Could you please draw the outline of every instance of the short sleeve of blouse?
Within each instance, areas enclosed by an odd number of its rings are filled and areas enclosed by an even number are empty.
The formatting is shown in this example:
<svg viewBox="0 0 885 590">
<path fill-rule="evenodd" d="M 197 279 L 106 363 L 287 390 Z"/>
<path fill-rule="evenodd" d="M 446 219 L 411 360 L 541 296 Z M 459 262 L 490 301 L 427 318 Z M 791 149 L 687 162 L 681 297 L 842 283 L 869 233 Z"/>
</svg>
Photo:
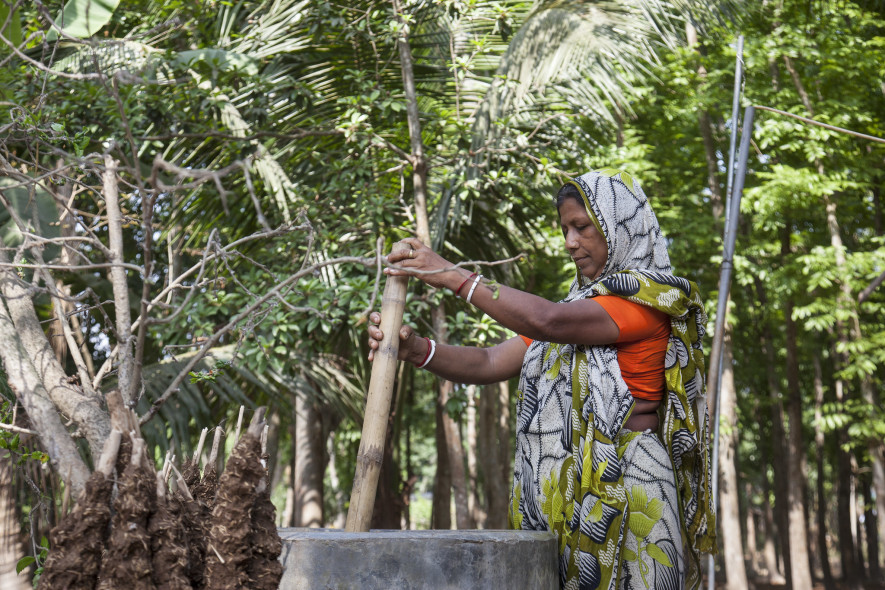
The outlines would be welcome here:
<svg viewBox="0 0 885 590">
<path fill-rule="evenodd" d="M 617 296 L 599 296 L 592 299 L 603 307 L 619 328 L 619 336 L 616 343 L 637 341 L 651 337 L 660 331 L 667 318 L 666 314 L 647 306 L 632 302 Z"/>
</svg>

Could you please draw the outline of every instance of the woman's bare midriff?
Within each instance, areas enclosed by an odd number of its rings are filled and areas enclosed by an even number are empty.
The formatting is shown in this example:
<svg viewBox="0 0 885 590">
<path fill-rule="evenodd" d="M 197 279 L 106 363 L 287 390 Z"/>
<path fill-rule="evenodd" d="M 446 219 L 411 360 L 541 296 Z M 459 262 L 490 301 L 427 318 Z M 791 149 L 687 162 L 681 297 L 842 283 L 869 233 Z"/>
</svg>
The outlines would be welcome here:
<svg viewBox="0 0 885 590">
<path fill-rule="evenodd" d="M 657 411 L 661 401 L 656 401 L 636 399 L 632 413 L 624 425 L 624 428 L 633 431 L 641 432 L 647 430 L 657 431 L 658 426 L 658 418 Z"/>
</svg>

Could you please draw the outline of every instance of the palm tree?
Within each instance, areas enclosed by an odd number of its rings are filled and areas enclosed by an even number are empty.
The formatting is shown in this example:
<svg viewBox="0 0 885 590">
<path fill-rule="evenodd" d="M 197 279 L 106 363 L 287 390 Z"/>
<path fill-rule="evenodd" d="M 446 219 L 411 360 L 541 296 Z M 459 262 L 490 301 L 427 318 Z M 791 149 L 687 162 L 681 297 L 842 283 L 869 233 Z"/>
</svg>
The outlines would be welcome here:
<svg viewBox="0 0 885 590">
<path fill-rule="evenodd" d="M 157 224 L 171 253 L 163 263 L 169 267 L 218 225 L 232 238 L 291 219 L 302 209 L 323 222 L 322 243 L 304 252 L 314 261 L 344 250 L 372 251 L 375 234 L 397 235 L 396 225 L 412 226 L 412 219 L 427 219 L 427 239 L 447 253 L 471 259 L 497 260 L 524 250 L 546 259 L 549 246 L 537 240 L 537 227 L 547 214 L 541 189 L 555 182 L 555 170 L 527 179 L 500 173 L 510 167 L 534 166 L 542 158 L 535 140 L 542 136 L 546 145 L 574 146 L 576 130 L 566 119 L 574 114 L 603 124 L 628 109 L 629 77 L 647 75 L 656 44 L 675 45 L 686 9 L 707 15 L 698 4 L 678 2 L 479 2 L 468 9 L 434 3 L 410 6 L 398 16 L 369 2 L 353 2 L 344 7 L 290 0 L 224 4 L 211 16 L 193 7 L 166 8 L 162 2 L 146 1 L 140 20 L 116 21 L 112 10 L 90 20 L 88 35 L 103 18 L 119 39 L 82 45 L 62 36 L 53 67 L 88 72 L 97 64 L 118 78 L 124 100 L 156 105 L 134 122 L 135 148 L 129 157 L 147 163 L 155 156 L 194 169 L 216 169 L 239 159 L 250 174 L 237 175 L 220 192 L 204 185 L 158 207 Z M 304 346 L 353 358 L 361 330 L 343 324 L 328 337 L 302 332 Z M 329 269 L 321 279 L 330 293 L 358 283 L 364 273 Z M 403 189 L 409 167 L 428 190 L 425 195 Z M 520 274 L 518 267 L 494 272 L 506 279 Z M 93 14 L 89 1 L 81 1 L 81 15 Z M 403 99 L 403 88 L 412 82 L 416 93 Z M 428 146 L 423 164 L 415 151 Z M 580 155 L 574 154 L 569 166 L 580 166 Z M 404 65 L 407 58 L 414 62 L 410 75 Z M 168 27 L 177 16 L 185 24 Z M 322 216 L 331 209 L 339 219 Z"/>
</svg>

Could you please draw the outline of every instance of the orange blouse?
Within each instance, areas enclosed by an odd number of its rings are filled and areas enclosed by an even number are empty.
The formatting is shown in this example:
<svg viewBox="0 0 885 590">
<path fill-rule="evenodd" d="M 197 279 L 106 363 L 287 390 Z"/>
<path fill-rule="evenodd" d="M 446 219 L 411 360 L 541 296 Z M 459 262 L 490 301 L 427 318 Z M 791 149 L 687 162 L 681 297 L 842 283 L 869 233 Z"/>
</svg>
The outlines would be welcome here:
<svg viewBox="0 0 885 590">
<path fill-rule="evenodd" d="M 603 307 L 619 328 L 619 335 L 615 343 L 618 353 L 618 361 L 622 375 L 630 391 L 634 398 L 659 402 L 663 397 L 665 388 L 664 367 L 664 360 L 670 333 L 670 318 L 664 313 L 644 305 L 638 304 L 616 296 L 597 296 L 592 299 Z M 521 336 L 528 346 L 532 343 L 531 339 Z"/>
</svg>

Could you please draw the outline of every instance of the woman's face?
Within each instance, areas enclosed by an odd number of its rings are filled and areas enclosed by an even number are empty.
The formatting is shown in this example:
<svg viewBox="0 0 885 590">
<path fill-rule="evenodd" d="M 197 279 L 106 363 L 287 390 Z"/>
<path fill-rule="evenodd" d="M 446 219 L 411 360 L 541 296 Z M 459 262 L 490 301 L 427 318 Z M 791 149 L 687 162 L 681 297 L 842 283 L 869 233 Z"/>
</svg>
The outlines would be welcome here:
<svg viewBox="0 0 885 590">
<path fill-rule="evenodd" d="M 571 198 L 566 198 L 558 208 L 562 230 L 568 251 L 578 267 L 581 274 L 590 279 L 596 279 L 603 269 L 607 260 L 607 244 L 605 238 L 596 228 L 585 209 L 584 205 Z"/>
</svg>

